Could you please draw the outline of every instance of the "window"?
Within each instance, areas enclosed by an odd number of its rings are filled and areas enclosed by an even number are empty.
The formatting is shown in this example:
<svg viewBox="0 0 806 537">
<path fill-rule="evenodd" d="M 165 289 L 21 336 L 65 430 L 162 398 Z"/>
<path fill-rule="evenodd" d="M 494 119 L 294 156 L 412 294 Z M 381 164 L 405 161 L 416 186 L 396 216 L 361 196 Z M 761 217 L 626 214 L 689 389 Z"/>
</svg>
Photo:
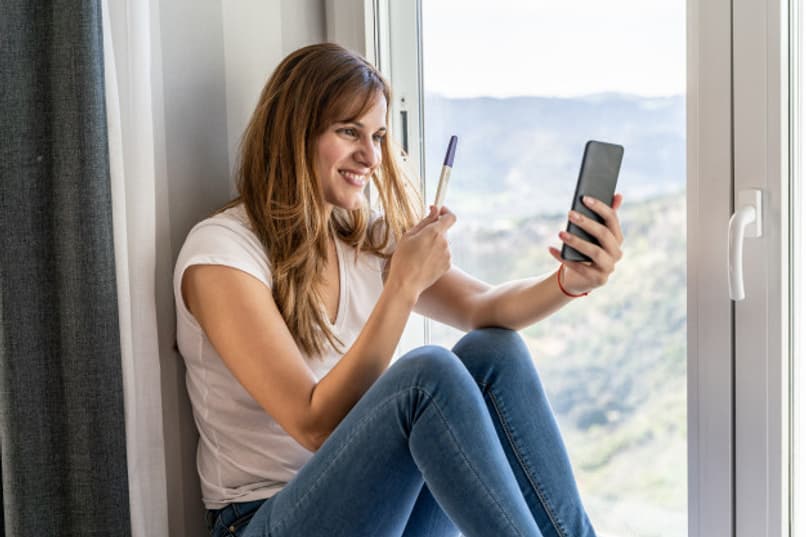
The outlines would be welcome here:
<svg viewBox="0 0 806 537">
<path fill-rule="evenodd" d="M 602 535 L 680 537 L 687 534 L 686 429 L 686 208 L 685 3 L 679 0 L 656 2 L 499 2 L 492 11 L 487 2 L 422 1 L 422 63 L 423 67 L 426 199 L 431 201 L 448 138 L 457 133 L 459 144 L 446 203 L 459 217 L 451 232 L 454 261 L 465 270 L 492 283 L 550 273 L 557 265 L 547 250 L 565 224 L 585 142 L 594 138 L 626 146 L 618 190 L 627 197 L 621 215 L 625 238 L 625 258 L 607 286 L 521 333 L 530 347 L 560 423 L 589 514 Z M 431 326 L 431 342 L 451 346 L 461 334 L 442 325 Z"/>
<path fill-rule="evenodd" d="M 562 18 L 569 6 L 548 2 L 469 2 L 373 0 L 379 16 L 376 53 L 395 90 L 392 130 L 408 134 L 410 161 L 426 179 L 423 189 L 430 198 L 448 135 L 461 136 L 447 201 L 462 222 L 455 227 L 484 247 L 465 248 L 466 236 L 453 242 L 458 265 L 492 282 L 555 268 L 541 253 L 564 220 L 585 139 L 598 137 L 624 143 L 626 151 L 619 187 L 628 200 L 621 214 L 630 250 L 607 289 L 576 303 L 541 325 L 524 331 L 549 390 L 578 373 L 592 375 L 568 395 L 612 394 L 620 385 L 628 395 L 652 385 L 652 395 L 635 415 L 607 402 L 630 404 L 630 399 L 601 398 L 600 410 L 572 420 L 561 396 L 554 401 L 592 517 L 604 535 L 771 536 L 791 535 L 790 516 L 806 509 L 800 472 L 806 451 L 806 402 L 796 394 L 806 380 L 799 326 L 803 325 L 804 225 L 798 217 L 804 210 L 799 161 L 806 144 L 790 137 L 790 122 L 803 117 L 797 106 L 790 112 L 788 57 L 802 54 L 787 30 L 789 9 L 801 9 L 797 2 L 774 0 L 611 2 L 599 7 L 592 2 L 573 2 L 574 17 Z M 645 415 L 643 440 L 627 435 L 604 464 L 615 464 L 623 454 L 666 433 L 671 443 L 662 447 L 683 456 L 675 460 L 658 451 L 650 460 L 633 457 L 623 471 L 654 478 L 649 495 L 632 504 L 635 489 L 619 484 L 601 498 L 584 458 L 599 447 L 584 432 L 612 430 L 596 439 L 616 441 L 627 416 Z M 684 96 L 682 152 L 657 151 L 669 140 L 662 135 L 642 147 L 633 129 L 607 125 L 617 114 L 590 114 L 590 110 L 627 93 L 645 98 L 646 128 L 675 124 L 660 116 L 664 99 Z M 656 257 L 668 258 L 667 271 L 679 259 L 669 251 L 672 233 L 652 235 L 651 230 L 663 219 L 680 229 L 686 255 L 680 290 L 685 317 L 674 316 L 673 302 L 656 299 L 674 284 L 668 276 L 641 290 L 639 300 L 666 306 L 639 313 L 640 327 L 628 321 L 635 312 L 624 307 L 643 280 L 629 270 Z M 762 191 L 764 236 L 745 241 L 744 273 L 747 300 L 735 303 L 729 299 L 727 223 L 748 188 Z M 557 103 L 588 97 L 588 113 L 572 115 L 565 123 L 541 109 L 539 126 L 530 132 L 524 126 L 537 112 L 507 113 L 505 105 L 516 97 L 490 89 L 499 78 L 509 82 L 523 102 L 555 98 Z M 610 360 L 624 359 L 632 345 L 642 345 L 657 323 L 669 323 L 656 339 L 665 356 L 687 356 L 679 362 L 651 356 L 630 383 L 619 383 Z M 643 157 L 658 165 L 684 161 L 685 189 L 652 190 L 658 184 L 636 181 L 633 166 L 644 166 Z M 681 85 L 679 92 L 624 90 L 628 76 L 608 76 L 624 60 L 646 79 L 660 80 L 674 72 Z M 458 335 L 434 325 L 403 341 L 403 348 L 422 340 L 449 343 Z M 604 129 L 586 131 L 576 150 L 567 148 L 556 134 L 583 128 L 589 123 Z M 573 90 L 559 85 L 583 73 L 612 86 Z M 680 194 L 682 219 L 675 221 L 672 209 L 655 205 L 641 218 L 639 206 L 672 199 Z M 522 83 L 529 71 L 539 71 L 552 89 L 526 92 Z M 628 340 L 601 329 L 615 319 L 635 334 Z M 497 124 L 479 124 L 481 105 L 496 107 Z M 685 399 L 675 399 L 661 388 L 679 377 Z M 679 62 L 663 55 L 658 47 L 675 41 Z M 587 56 L 578 53 L 579 43 L 599 35 Z M 490 80 L 462 84 L 468 74 L 487 73 Z M 568 337 L 581 329 L 604 339 Z M 462 86 L 450 91 L 437 82 L 441 78 Z M 586 365 L 585 361 L 595 350 L 602 360 Z M 528 157 L 535 146 L 549 158 Z M 504 27 L 508 31 L 499 37 L 491 29 Z M 449 43 L 445 56 L 433 51 Z M 628 508 L 633 518 L 620 516 L 619 510 Z M 795 435 L 790 443 L 790 408 Z M 498 137 L 512 142 L 501 150 Z M 462 98 L 460 115 L 452 105 Z M 484 157 L 496 163 L 484 170 Z M 506 69 L 512 55 L 520 62 Z M 670 431 L 681 434 L 679 445 Z"/>
</svg>

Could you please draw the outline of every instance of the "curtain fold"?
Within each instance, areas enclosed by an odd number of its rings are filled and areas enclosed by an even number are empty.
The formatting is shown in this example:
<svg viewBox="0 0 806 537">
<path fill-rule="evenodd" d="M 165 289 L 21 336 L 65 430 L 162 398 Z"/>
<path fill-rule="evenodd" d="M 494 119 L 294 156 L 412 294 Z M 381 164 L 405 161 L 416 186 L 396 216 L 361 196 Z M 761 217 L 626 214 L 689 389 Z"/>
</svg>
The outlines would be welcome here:
<svg viewBox="0 0 806 537">
<path fill-rule="evenodd" d="M 168 503 L 160 357 L 166 353 L 160 349 L 157 307 L 157 237 L 154 106 L 152 99 L 152 36 L 150 3 L 139 0 L 110 3 L 102 0 L 105 60 L 106 100 L 112 194 L 119 317 L 126 424 L 132 537 L 167 536 L 171 534 L 168 521 Z M 170 278 L 170 272 L 159 276 Z"/>
<path fill-rule="evenodd" d="M 0 321 L 0 442 L 4 535 L 83 536 L 130 536 L 128 485 L 121 362 L 105 108 L 101 9 L 99 1 L 88 2 L 5 0 L 0 21 L 0 182 Z"/>
</svg>

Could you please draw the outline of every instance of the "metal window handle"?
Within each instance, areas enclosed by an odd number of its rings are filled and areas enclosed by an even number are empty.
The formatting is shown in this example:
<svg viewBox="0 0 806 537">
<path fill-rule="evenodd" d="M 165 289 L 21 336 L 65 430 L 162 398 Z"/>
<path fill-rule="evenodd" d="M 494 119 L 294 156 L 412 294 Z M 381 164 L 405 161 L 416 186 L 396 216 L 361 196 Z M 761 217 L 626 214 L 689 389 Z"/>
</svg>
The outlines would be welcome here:
<svg viewBox="0 0 806 537">
<path fill-rule="evenodd" d="M 743 244 L 745 238 L 762 237 L 762 198 L 761 189 L 739 191 L 738 200 L 739 209 L 731 216 L 729 223 L 729 247 L 728 252 L 729 294 L 731 300 L 740 301 L 745 298 L 743 275 Z"/>
</svg>

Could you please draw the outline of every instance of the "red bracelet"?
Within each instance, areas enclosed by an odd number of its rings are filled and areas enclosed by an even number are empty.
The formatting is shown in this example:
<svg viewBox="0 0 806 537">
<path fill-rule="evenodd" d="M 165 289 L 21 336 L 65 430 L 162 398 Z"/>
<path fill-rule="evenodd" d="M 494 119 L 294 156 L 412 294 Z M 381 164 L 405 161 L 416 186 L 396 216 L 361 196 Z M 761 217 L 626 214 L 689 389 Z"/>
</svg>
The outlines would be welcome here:
<svg viewBox="0 0 806 537">
<path fill-rule="evenodd" d="M 586 296 L 590 293 L 588 292 L 584 292 L 580 294 L 572 294 L 567 291 L 563 286 L 561 280 L 561 273 L 563 272 L 565 265 L 561 265 L 557 273 L 557 279 L 558 285 L 563 294 L 571 298 L 578 298 Z"/>
</svg>

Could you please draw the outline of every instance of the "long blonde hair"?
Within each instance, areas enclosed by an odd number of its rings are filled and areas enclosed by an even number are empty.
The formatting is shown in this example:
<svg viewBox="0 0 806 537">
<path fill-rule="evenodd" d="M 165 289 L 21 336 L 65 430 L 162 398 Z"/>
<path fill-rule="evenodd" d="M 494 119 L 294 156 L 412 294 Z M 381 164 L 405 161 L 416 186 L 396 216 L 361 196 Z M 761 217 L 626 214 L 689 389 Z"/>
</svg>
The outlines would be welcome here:
<svg viewBox="0 0 806 537">
<path fill-rule="evenodd" d="M 384 252 L 392 238 L 396 240 L 419 219 L 423 210 L 419 193 L 400 162 L 400 149 L 387 134 L 381 143 L 381 166 L 371 175 L 383 208 L 383 216 L 370 225 L 370 205 L 350 211 L 335 206 L 328 222 L 322 187 L 313 166 L 317 139 L 335 122 L 355 120 L 371 108 L 380 94 L 391 105 L 391 91 L 389 85 L 378 71 L 362 57 L 336 44 L 322 43 L 301 48 L 287 56 L 276 69 L 262 90 L 259 101 L 242 138 L 236 178 L 239 195 L 226 208 L 243 203 L 251 224 L 267 253 L 273 278 L 273 297 L 298 346 L 308 356 L 322 356 L 328 343 L 338 350 L 342 344 L 331 330 L 323 306 L 322 288 L 330 232 L 350 245 L 388 259 L 390 254 Z"/>
</svg>

